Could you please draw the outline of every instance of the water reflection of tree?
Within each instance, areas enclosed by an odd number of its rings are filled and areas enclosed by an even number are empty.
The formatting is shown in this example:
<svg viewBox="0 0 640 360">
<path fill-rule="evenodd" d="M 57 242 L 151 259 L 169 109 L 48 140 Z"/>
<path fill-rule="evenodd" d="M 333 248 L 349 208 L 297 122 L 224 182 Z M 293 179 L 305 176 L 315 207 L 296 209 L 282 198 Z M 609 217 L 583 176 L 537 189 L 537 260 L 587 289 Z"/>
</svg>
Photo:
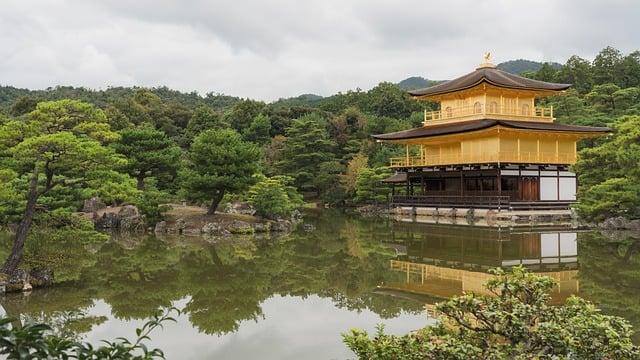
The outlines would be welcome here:
<svg viewBox="0 0 640 360">
<path fill-rule="evenodd" d="M 631 322 L 636 330 L 640 329 L 640 239 L 618 234 L 611 234 L 607 236 L 597 233 L 585 233 L 580 236 L 579 247 L 579 259 L 581 266 L 579 274 L 580 282 L 580 295 L 594 302 L 606 313 L 624 317 Z M 640 332 L 636 331 L 635 342 L 640 342 Z"/>
<path fill-rule="evenodd" d="M 332 299 L 337 306 L 357 311 L 368 309 L 386 318 L 398 315 L 402 311 L 417 312 L 423 310 L 420 303 L 375 294 L 371 291 L 381 283 L 394 279 L 398 274 L 388 271 L 389 260 L 395 255 L 374 238 L 380 234 L 380 223 L 375 221 L 356 220 L 337 214 L 332 217 L 323 216 L 315 219 L 316 231 L 308 233 L 301 229 L 285 238 L 256 240 L 252 238 L 217 239 L 213 244 L 199 239 L 142 237 L 134 240 L 106 242 L 96 253 L 83 253 L 82 266 L 73 271 L 78 277 L 69 283 L 35 293 L 27 300 L 15 305 L 16 311 L 25 314 L 33 314 L 88 309 L 95 299 L 102 299 L 111 306 L 113 316 L 123 319 L 140 319 L 150 316 L 159 306 L 170 306 L 173 302 L 185 298 L 189 299 L 185 309 L 193 325 L 201 331 L 210 334 L 221 334 L 237 330 L 241 321 L 258 320 L 263 316 L 261 303 L 273 295 L 308 297 L 314 295 Z M 6 297 L 1 303 L 8 305 Z"/>
</svg>

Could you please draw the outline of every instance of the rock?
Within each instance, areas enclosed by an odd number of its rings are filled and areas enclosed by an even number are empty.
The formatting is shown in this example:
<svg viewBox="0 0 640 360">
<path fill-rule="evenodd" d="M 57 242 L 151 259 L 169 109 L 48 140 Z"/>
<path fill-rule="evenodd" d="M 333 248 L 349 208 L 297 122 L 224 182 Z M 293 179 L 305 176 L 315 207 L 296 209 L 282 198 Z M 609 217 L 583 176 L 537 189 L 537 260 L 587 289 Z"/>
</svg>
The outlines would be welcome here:
<svg viewBox="0 0 640 360">
<path fill-rule="evenodd" d="M 124 205 L 117 213 L 113 212 L 105 212 L 102 216 L 95 219 L 95 228 L 102 230 L 111 230 L 116 229 L 126 231 L 144 231 L 145 227 L 144 219 L 143 218 L 136 207 L 132 205 Z"/>
<path fill-rule="evenodd" d="M 457 210 L 456 208 L 452 208 L 444 214 L 446 217 L 455 218 L 457 217 Z"/>
<path fill-rule="evenodd" d="M 245 202 L 241 202 L 237 201 L 239 202 L 227 203 L 225 206 L 224 212 L 230 214 L 254 215 L 256 212 L 255 210 L 249 203 Z"/>
<path fill-rule="evenodd" d="M 54 281 L 54 274 L 52 270 L 47 268 L 36 267 L 32 269 L 29 273 L 29 282 L 32 286 L 36 288 L 41 287 L 47 287 L 53 285 Z"/>
<path fill-rule="evenodd" d="M 608 230 L 621 229 L 628 229 L 630 225 L 630 221 L 627 219 L 623 217 L 620 216 L 618 217 L 609 218 L 604 221 L 597 226 L 601 228 L 602 229 Z"/>
<path fill-rule="evenodd" d="M 316 227 L 312 224 L 305 223 L 303 226 L 304 231 L 309 232 L 311 232 L 316 230 Z"/>
<path fill-rule="evenodd" d="M 635 219 L 637 220 L 633 220 L 629 221 L 628 225 L 628 229 L 633 231 L 640 232 L 640 219 Z"/>
<path fill-rule="evenodd" d="M 106 208 L 106 204 L 98 197 L 92 197 L 92 198 L 85 200 L 83 204 L 83 208 L 82 211 L 88 213 L 92 213 L 104 208 Z"/>
<path fill-rule="evenodd" d="M 216 234 L 220 233 L 221 228 L 218 224 L 214 223 L 207 223 L 202 227 L 201 232 L 208 235 Z"/>
<path fill-rule="evenodd" d="M 157 223 L 156 224 L 153 230 L 155 234 L 162 234 L 167 232 L 167 225 L 166 221 L 161 221 Z"/>
<path fill-rule="evenodd" d="M 302 221 L 302 214 L 298 209 L 294 209 L 292 212 L 291 217 L 291 222 L 293 223 L 297 223 L 301 221 Z"/>
<path fill-rule="evenodd" d="M 387 215 L 389 211 L 388 207 L 379 205 L 365 205 L 363 206 L 358 207 L 354 210 L 357 212 L 362 216 L 367 217 L 375 217 Z"/>
<path fill-rule="evenodd" d="M 23 290 L 28 282 L 28 274 L 25 270 L 17 269 L 14 273 L 9 276 L 6 285 L 6 292 L 18 292 Z"/>
<path fill-rule="evenodd" d="M 228 231 L 233 234 L 251 234 L 255 232 L 255 229 L 248 223 L 243 221 L 235 220 L 227 227 Z"/>
<path fill-rule="evenodd" d="M 181 218 L 180 218 L 176 220 L 176 222 L 175 226 L 179 233 L 183 233 L 181 232 L 186 228 L 187 224 L 185 220 Z"/>
<path fill-rule="evenodd" d="M 137 207 L 133 205 L 126 205 L 122 207 L 118 213 L 118 215 L 122 218 L 128 217 L 129 218 L 134 217 L 138 217 L 139 216 L 139 212 Z"/>
<path fill-rule="evenodd" d="M 271 223 L 269 222 L 265 223 L 258 223 L 254 224 L 254 231 L 258 233 L 262 233 L 269 232 L 271 229 Z"/>
<path fill-rule="evenodd" d="M 276 232 L 287 232 L 291 230 L 292 226 L 291 222 L 290 222 L 286 220 L 279 220 L 271 224 L 271 231 Z"/>
</svg>

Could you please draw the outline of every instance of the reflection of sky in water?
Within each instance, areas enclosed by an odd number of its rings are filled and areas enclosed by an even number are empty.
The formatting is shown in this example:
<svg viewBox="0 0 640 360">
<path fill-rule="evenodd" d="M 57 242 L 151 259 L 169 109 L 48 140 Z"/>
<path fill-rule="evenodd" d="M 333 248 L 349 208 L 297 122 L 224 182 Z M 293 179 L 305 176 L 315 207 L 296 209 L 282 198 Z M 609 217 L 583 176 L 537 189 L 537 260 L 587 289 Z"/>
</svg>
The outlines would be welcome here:
<svg viewBox="0 0 640 360">
<path fill-rule="evenodd" d="M 374 332 L 376 324 L 383 323 L 388 333 L 400 334 L 421 328 L 434 322 L 423 314 L 402 314 L 393 319 L 384 319 L 369 310 L 358 312 L 337 308 L 331 299 L 310 296 L 306 298 L 287 296 L 273 296 L 261 304 L 264 316 L 256 321 L 245 321 L 241 323 L 239 331 L 221 336 L 207 335 L 193 328 L 188 318 L 188 314 L 184 314 L 177 318 L 177 323 L 166 323 L 164 329 L 160 329 L 151 334 L 152 341 L 148 346 L 161 348 L 168 359 L 321 359 L 342 359 L 354 356 L 342 342 L 340 334 L 355 327 Z M 95 343 L 103 339 L 112 339 L 118 336 L 124 336 L 132 340 L 135 334 L 135 328 L 142 325 L 144 321 L 126 321 L 115 319 L 111 316 L 110 306 L 102 301 L 96 301 L 95 305 L 88 311 L 90 315 L 105 315 L 110 320 L 96 327 L 86 336 L 88 340 Z M 184 299 L 174 303 L 177 308 L 183 307 L 189 299 Z"/>
</svg>

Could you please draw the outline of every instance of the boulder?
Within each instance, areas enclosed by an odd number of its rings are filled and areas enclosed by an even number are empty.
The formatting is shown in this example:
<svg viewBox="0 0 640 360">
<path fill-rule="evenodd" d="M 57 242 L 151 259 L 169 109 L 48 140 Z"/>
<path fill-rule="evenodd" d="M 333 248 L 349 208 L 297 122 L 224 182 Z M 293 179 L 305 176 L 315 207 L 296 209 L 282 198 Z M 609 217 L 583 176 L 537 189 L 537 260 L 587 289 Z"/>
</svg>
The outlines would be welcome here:
<svg viewBox="0 0 640 360">
<path fill-rule="evenodd" d="M 167 225 L 166 221 L 161 221 L 157 223 L 156 224 L 153 230 L 155 234 L 163 234 L 167 232 Z"/>
<path fill-rule="evenodd" d="M 302 221 L 302 214 L 298 209 L 294 209 L 291 214 L 291 222 L 293 223 L 297 223 L 301 221 Z"/>
<path fill-rule="evenodd" d="M 246 202 L 242 202 L 238 201 L 238 202 L 227 203 L 224 208 L 224 212 L 230 214 L 234 214 L 251 215 L 253 216 L 256 212 L 254 208 L 248 203 Z"/>
<path fill-rule="evenodd" d="M 630 224 L 629 220 L 623 217 L 620 216 L 618 217 L 609 218 L 604 221 L 597 226 L 601 228 L 602 229 L 608 230 L 621 229 L 628 229 Z"/>
<path fill-rule="evenodd" d="M 180 218 L 176 220 L 175 227 L 178 231 L 180 234 L 186 228 L 187 224 L 185 220 L 181 218 Z"/>
<path fill-rule="evenodd" d="M 122 207 L 118 213 L 118 216 L 122 217 L 120 218 L 125 218 L 125 217 L 129 218 L 136 217 L 140 216 L 139 211 L 137 207 L 133 205 L 126 205 Z"/>
<path fill-rule="evenodd" d="M 269 232 L 271 227 L 271 223 L 267 222 L 268 223 L 258 223 L 254 224 L 254 231 L 257 233 L 262 233 Z"/>
<path fill-rule="evenodd" d="M 135 206 L 131 205 L 125 205 L 116 212 L 114 211 L 105 211 L 102 216 L 94 219 L 96 228 L 102 230 L 108 230 L 115 229 L 127 231 L 140 231 L 145 229 L 145 225 L 144 220 Z"/>
<path fill-rule="evenodd" d="M 216 234 L 220 233 L 221 229 L 221 227 L 216 223 L 207 223 L 202 227 L 201 232 L 208 235 Z"/>
<path fill-rule="evenodd" d="M 233 234 L 252 234 L 256 231 L 255 230 L 249 223 L 243 221 L 235 220 L 227 227 L 228 231 Z"/>
<path fill-rule="evenodd" d="M 32 286 L 36 288 L 41 287 L 47 287 L 53 285 L 54 281 L 54 274 L 52 270 L 47 268 L 37 267 L 32 269 L 29 273 L 29 282 Z"/>
<path fill-rule="evenodd" d="M 93 213 L 101 209 L 106 208 L 106 204 L 98 197 L 93 197 L 84 201 L 82 211 L 88 213 Z"/>
<path fill-rule="evenodd" d="M 292 223 L 286 220 L 279 220 L 274 222 L 271 225 L 271 231 L 276 232 L 286 232 L 291 231 L 292 227 Z"/>
<path fill-rule="evenodd" d="M 22 291 L 27 289 L 25 288 L 32 288 L 28 281 L 29 275 L 25 270 L 21 269 L 17 269 L 14 273 L 10 275 L 6 281 L 5 288 L 6 292 L 17 292 Z M 29 284 L 29 286 L 26 285 Z"/>
</svg>

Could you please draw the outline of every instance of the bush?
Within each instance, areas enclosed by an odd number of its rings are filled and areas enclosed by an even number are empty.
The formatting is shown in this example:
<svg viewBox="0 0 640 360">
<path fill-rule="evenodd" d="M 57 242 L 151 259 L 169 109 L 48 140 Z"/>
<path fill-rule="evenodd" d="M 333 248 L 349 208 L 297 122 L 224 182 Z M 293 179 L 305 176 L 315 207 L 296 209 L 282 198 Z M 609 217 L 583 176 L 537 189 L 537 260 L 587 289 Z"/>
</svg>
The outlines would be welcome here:
<svg viewBox="0 0 640 360">
<path fill-rule="evenodd" d="M 145 217 L 146 224 L 154 225 L 164 219 L 164 213 L 171 209 L 166 203 L 170 201 L 170 196 L 167 194 L 157 189 L 154 179 L 145 179 L 145 190 L 140 191 L 135 201 L 136 206 Z"/>
<path fill-rule="evenodd" d="M 356 192 L 355 201 L 360 203 L 381 202 L 386 202 L 390 191 L 389 187 L 381 183 L 382 180 L 390 176 L 391 174 L 388 168 L 380 167 L 378 168 L 365 168 L 361 170 L 357 177 L 356 184 Z"/>
<path fill-rule="evenodd" d="M 131 360 L 164 359 L 164 353 L 159 349 L 148 349 L 144 343 L 149 339 L 149 334 L 155 329 L 162 326 L 163 322 L 176 320 L 169 315 L 174 312 L 180 313 L 178 309 L 172 308 L 164 311 L 160 311 L 141 328 L 136 329 L 137 339 L 133 342 L 121 337 L 113 341 L 103 341 L 104 345 L 96 347 L 88 343 L 76 341 L 71 337 L 55 334 L 52 327 L 46 324 L 27 324 L 22 327 L 11 326 L 12 319 L 6 318 L 0 318 L 0 355 L 5 355 L 7 359 L 96 359 Z"/>
<path fill-rule="evenodd" d="M 551 278 L 535 275 L 520 267 L 515 267 L 510 275 L 499 269 L 493 271 L 496 276 L 485 284 L 493 296 L 468 293 L 437 305 L 439 324 L 402 336 L 386 335 L 381 325 L 372 340 L 365 331 L 355 330 L 343 335 L 345 343 L 361 359 L 373 360 L 394 359 L 606 359 L 639 359 L 640 351 L 631 341 L 632 327 L 622 318 L 604 315 L 592 304 L 578 297 L 570 297 L 562 307 L 549 305 L 549 293 L 555 284 Z"/>
<path fill-rule="evenodd" d="M 587 190 L 580 192 L 580 201 L 575 206 L 579 214 L 587 220 L 602 221 L 608 218 L 622 216 L 630 219 L 634 219 L 640 217 L 640 185 L 629 178 L 611 178 L 593 186 Z"/>
<path fill-rule="evenodd" d="M 248 190 L 248 201 L 256 210 L 256 214 L 262 217 L 269 218 L 287 217 L 291 215 L 292 211 L 302 205 L 303 201 L 301 196 L 291 184 L 293 182 L 293 178 L 285 176 L 277 176 L 269 178 L 260 175 L 260 180 Z"/>
</svg>

